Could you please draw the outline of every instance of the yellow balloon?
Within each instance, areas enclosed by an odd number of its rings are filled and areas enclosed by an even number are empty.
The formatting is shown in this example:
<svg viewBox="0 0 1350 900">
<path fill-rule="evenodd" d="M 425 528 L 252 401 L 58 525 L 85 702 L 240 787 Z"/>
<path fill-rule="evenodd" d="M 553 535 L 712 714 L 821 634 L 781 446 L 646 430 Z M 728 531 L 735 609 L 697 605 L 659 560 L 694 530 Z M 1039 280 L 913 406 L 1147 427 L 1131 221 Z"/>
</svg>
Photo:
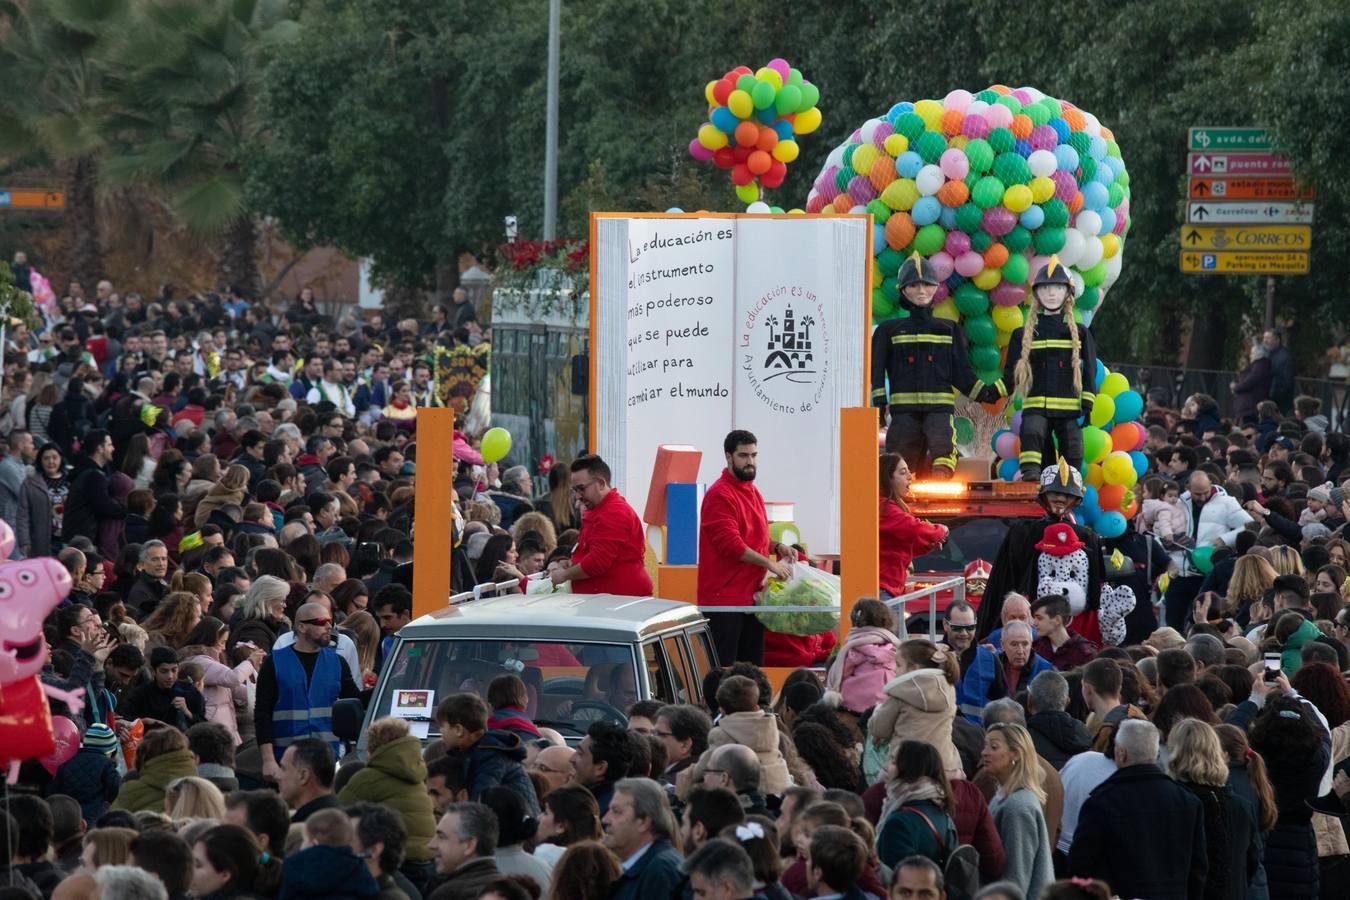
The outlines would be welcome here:
<svg viewBox="0 0 1350 900">
<path fill-rule="evenodd" d="M 805 215 L 805 210 L 798 208 L 793 208 L 788 210 L 788 214 L 799 215 Z"/>
<path fill-rule="evenodd" d="M 737 185 L 735 189 L 737 196 L 742 202 L 751 203 L 760 199 L 759 194 L 759 188 L 757 184 L 753 182 L 746 185 Z"/>
<path fill-rule="evenodd" d="M 1121 451 L 1115 451 L 1109 455 L 1101 465 L 1103 476 L 1106 483 L 1129 487 L 1136 481 L 1137 477 L 1132 461 L 1128 453 Z"/>
<path fill-rule="evenodd" d="M 1010 332 L 1022 327 L 1024 323 L 1024 318 L 1021 308 L 1017 306 L 994 306 L 991 311 L 991 317 L 996 327 L 1001 331 Z"/>
<path fill-rule="evenodd" d="M 740 90 L 735 90 L 728 96 L 727 105 L 731 112 L 739 118 L 744 119 L 751 115 L 754 109 L 753 100 L 748 92 Z"/>
<path fill-rule="evenodd" d="M 705 96 L 709 105 L 717 105 L 714 93 L 714 89 L 717 81 L 709 81 L 705 87 Z"/>
<path fill-rule="evenodd" d="M 1104 378 L 1102 383 L 1099 388 L 1098 393 L 1113 397 L 1130 388 L 1127 377 L 1120 373 L 1110 373 Z"/>
<path fill-rule="evenodd" d="M 927 130 L 940 131 L 942 117 L 944 110 L 941 102 L 929 99 L 917 102 L 914 107 L 914 112 L 922 118 Z"/>
<path fill-rule="evenodd" d="M 775 69 L 764 67 L 756 72 L 755 77 L 759 80 L 768 82 L 773 85 L 775 90 L 781 89 L 783 85 L 781 74 Z"/>
<path fill-rule="evenodd" d="M 1016 213 L 1022 213 L 1032 205 L 1033 197 L 1031 189 L 1027 185 L 1015 184 L 1005 190 L 1003 198 L 1003 205 L 1009 210 Z"/>
<path fill-rule="evenodd" d="M 880 199 L 889 207 L 894 210 L 910 210 L 921 196 L 913 179 L 899 178 L 885 188 Z"/>
<path fill-rule="evenodd" d="M 970 138 L 963 134 L 951 137 L 948 142 L 948 147 L 964 150 L 970 140 Z"/>
<path fill-rule="evenodd" d="M 488 430 L 483 436 L 480 443 L 480 450 L 484 460 L 487 463 L 497 462 L 506 456 L 510 451 L 512 444 L 511 436 L 505 428 L 495 427 Z"/>
<path fill-rule="evenodd" d="M 903 134 L 894 133 L 886 137 L 884 142 L 884 146 L 886 153 L 893 157 L 897 157 L 906 151 L 909 145 L 909 139 Z"/>
<path fill-rule="evenodd" d="M 813 107 L 796 115 L 793 125 L 793 131 L 797 134 L 808 134 L 814 131 L 821 125 L 822 115 L 818 107 Z"/>
<path fill-rule="evenodd" d="M 1114 257 L 1120 250 L 1120 237 L 1112 232 L 1102 236 L 1101 240 L 1103 248 L 1103 257 L 1108 259 Z"/>
<path fill-rule="evenodd" d="M 933 314 L 935 317 L 945 319 L 954 322 L 960 321 L 960 313 L 953 298 L 949 297 L 940 304 L 934 307 Z"/>
<path fill-rule="evenodd" d="M 1012 332 L 1010 331 L 998 331 L 996 335 L 996 347 L 1003 348 L 1008 346 L 1011 340 Z"/>
<path fill-rule="evenodd" d="M 1002 276 L 1000 269 L 984 269 L 978 274 L 973 279 L 974 284 L 982 290 L 988 291 L 995 287 L 1000 283 Z"/>
<path fill-rule="evenodd" d="M 1103 470 L 1101 465 L 1094 462 L 1087 465 L 1087 474 L 1085 478 L 1088 484 L 1096 488 L 1100 489 L 1105 483 Z"/>
<path fill-rule="evenodd" d="M 1053 180 L 1048 177 L 1042 177 L 1033 178 L 1029 185 L 1033 201 L 1038 204 L 1048 201 L 1054 194 L 1056 186 Z"/>
<path fill-rule="evenodd" d="M 771 155 L 776 159 L 786 164 L 794 161 L 799 156 L 799 146 L 794 140 L 780 140 L 771 151 Z"/>
<path fill-rule="evenodd" d="M 711 124 L 705 124 L 699 127 L 698 138 L 701 145 L 710 150 L 717 150 L 728 145 L 728 136 Z"/>
<path fill-rule="evenodd" d="M 855 172 L 865 176 L 869 174 L 874 163 L 880 156 L 880 152 L 873 144 L 864 144 L 858 146 L 855 150 L 852 157 L 851 166 Z"/>
</svg>

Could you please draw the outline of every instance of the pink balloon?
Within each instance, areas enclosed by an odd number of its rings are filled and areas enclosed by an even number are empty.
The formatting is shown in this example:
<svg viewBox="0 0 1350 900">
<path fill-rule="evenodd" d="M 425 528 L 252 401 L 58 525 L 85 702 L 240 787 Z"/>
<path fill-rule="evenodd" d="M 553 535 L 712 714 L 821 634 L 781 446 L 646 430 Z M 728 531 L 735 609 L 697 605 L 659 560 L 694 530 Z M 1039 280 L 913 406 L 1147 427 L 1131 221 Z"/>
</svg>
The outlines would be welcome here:
<svg viewBox="0 0 1350 900">
<path fill-rule="evenodd" d="M 1009 459 L 1013 458 L 1016 447 L 1017 435 L 1010 431 L 1000 435 L 995 442 L 995 451 L 1000 459 Z"/>
<path fill-rule="evenodd" d="M 1051 176 L 1056 186 L 1054 197 L 1066 203 L 1072 200 L 1078 190 L 1077 181 L 1073 173 L 1057 169 Z"/>
<path fill-rule="evenodd" d="M 971 243 L 969 235 L 960 231 L 952 231 L 947 234 L 945 242 L 945 250 L 951 257 L 955 258 L 967 252 L 971 249 Z"/>
<path fill-rule="evenodd" d="M 962 120 L 962 132 L 966 137 L 974 139 L 987 137 L 991 129 L 990 121 L 984 116 L 977 114 L 969 114 Z"/>
<path fill-rule="evenodd" d="M 935 305 L 944 301 L 949 296 L 949 287 L 944 283 L 938 285 L 935 291 L 933 303 Z"/>
<path fill-rule="evenodd" d="M 1116 222 L 1112 230 L 1115 235 L 1124 235 L 1129 211 L 1129 203 L 1127 198 L 1116 209 Z"/>
<path fill-rule="evenodd" d="M 816 181 L 815 186 L 826 199 L 828 202 L 833 200 L 840 192 L 839 188 L 836 181 L 836 177 L 839 171 L 839 166 L 829 166 Z"/>
<path fill-rule="evenodd" d="M 1042 125 L 1034 128 L 1030 137 L 1030 142 L 1033 150 L 1045 149 L 1048 150 L 1053 150 L 1058 142 L 1058 135 L 1054 128 L 1047 125 Z"/>
<path fill-rule="evenodd" d="M 873 145 L 880 149 L 884 149 L 885 141 L 887 137 L 894 133 L 894 124 L 884 119 L 876 125 L 873 134 Z"/>
<path fill-rule="evenodd" d="M 861 129 L 856 129 L 851 135 L 848 143 L 858 144 L 862 142 Z"/>
<path fill-rule="evenodd" d="M 959 275 L 969 278 L 978 274 L 984 267 L 984 262 L 981 255 L 972 251 L 968 251 L 955 258 L 955 269 Z"/>
<path fill-rule="evenodd" d="M 1017 223 L 1017 215 L 1003 206 L 996 206 L 985 210 L 983 217 L 983 227 L 989 234 L 998 237 L 1009 233 Z"/>
<path fill-rule="evenodd" d="M 848 182 L 848 195 L 858 205 L 864 205 L 877 197 L 877 192 L 870 179 L 862 175 L 857 175 Z"/>
<path fill-rule="evenodd" d="M 964 152 L 957 148 L 949 148 L 942 153 L 939 162 L 939 166 L 944 175 L 951 180 L 963 180 L 969 172 L 969 161 Z"/>
<path fill-rule="evenodd" d="M 695 159 L 701 161 L 707 161 L 713 159 L 713 151 L 705 147 L 697 138 L 690 141 L 689 146 L 689 154 Z"/>
<path fill-rule="evenodd" d="M 1026 295 L 1026 285 L 1017 284 L 1004 280 L 989 293 L 992 301 L 996 306 L 1010 307 L 1019 305 Z"/>
<path fill-rule="evenodd" d="M 944 283 L 954 270 L 954 258 L 943 249 L 927 259 L 933 268 L 935 276 Z"/>
<path fill-rule="evenodd" d="M 1027 105 L 1034 102 L 1032 95 L 1023 89 L 1018 89 L 1013 91 L 1012 96 L 1022 104 Z"/>
<path fill-rule="evenodd" d="M 943 101 L 944 109 L 964 112 L 973 101 L 974 97 L 970 92 L 962 89 L 957 89 L 948 93 Z"/>
<path fill-rule="evenodd" d="M 1035 255 L 1030 258 L 1029 269 L 1032 276 L 1036 273 L 1049 262 L 1049 256 Z"/>
<path fill-rule="evenodd" d="M 993 128 L 1006 128 L 1011 126 L 1013 119 L 1013 113 L 1005 106 L 995 104 L 990 106 L 986 116 Z"/>
<path fill-rule="evenodd" d="M 1144 425 L 1139 422 L 1132 422 L 1135 428 L 1138 433 L 1138 437 L 1133 450 L 1142 450 L 1147 440 L 1147 431 Z"/>
<path fill-rule="evenodd" d="M 782 78 L 785 85 L 790 77 L 790 65 L 784 58 L 775 58 L 768 63 L 766 67 L 774 70 L 778 72 Z"/>
<path fill-rule="evenodd" d="M 56 748 L 49 754 L 39 760 L 48 773 L 54 776 L 59 768 L 76 754 L 80 745 L 80 734 L 74 722 L 65 716 L 55 715 L 52 719 L 52 732 Z"/>
</svg>

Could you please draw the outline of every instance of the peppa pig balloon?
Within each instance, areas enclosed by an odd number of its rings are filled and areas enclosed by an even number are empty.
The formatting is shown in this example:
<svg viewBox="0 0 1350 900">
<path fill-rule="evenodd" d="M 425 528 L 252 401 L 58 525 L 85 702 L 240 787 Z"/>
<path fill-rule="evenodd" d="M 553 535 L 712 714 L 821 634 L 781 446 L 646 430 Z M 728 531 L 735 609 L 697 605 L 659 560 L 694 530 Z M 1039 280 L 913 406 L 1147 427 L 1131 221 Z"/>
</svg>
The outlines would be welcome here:
<svg viewBox="0 0 1350 900">
<path fill-rule="evenodd" d="M 69 594 L 72 584 L 66 568 L 52 557 L 0 563 L 0 766 L 8 763 L 10 784 L 17 780 L 19 764 L 26 759 L 52 757 L 57 748 L 47 696 L 56 697 L 77 712 L 83 707 L 83 689 L 67 692 L 41 683 L 39 675 L 48 654 L 42 630 L 43 620 Z M 0 557 L 8 557 L 14 549 L 14 534 L 8 525 L 0 520 Z"/>
</svg>

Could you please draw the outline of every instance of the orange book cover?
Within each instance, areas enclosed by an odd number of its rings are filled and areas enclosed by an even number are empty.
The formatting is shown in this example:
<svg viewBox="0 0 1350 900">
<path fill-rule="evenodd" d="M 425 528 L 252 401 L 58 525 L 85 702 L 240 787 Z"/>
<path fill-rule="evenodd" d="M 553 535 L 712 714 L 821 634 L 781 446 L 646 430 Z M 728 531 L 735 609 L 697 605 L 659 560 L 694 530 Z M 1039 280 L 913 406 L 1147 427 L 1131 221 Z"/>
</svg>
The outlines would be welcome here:
<svg viewBox="0 0 1350 900">
<path fill-rule="evenodd" d="M 697 483 L 702 452 L 694 446 L 670 444 L 658 446 L 647 496 L 643 519 L 645 524 L 665 526 L 666 522 L 667 485 L 673 483 Z"/>
</svg>

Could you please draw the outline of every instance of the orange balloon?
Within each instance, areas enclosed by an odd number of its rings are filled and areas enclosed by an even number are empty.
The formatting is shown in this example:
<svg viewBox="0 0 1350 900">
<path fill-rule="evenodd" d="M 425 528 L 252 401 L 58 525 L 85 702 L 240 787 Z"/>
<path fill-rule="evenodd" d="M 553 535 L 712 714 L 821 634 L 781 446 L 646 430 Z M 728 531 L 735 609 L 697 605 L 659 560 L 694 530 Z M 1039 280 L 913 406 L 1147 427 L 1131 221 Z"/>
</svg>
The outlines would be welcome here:
<svg viewBox="0 0 1350 900">
<path fill-rule="evenodd" d="M 1006 264 L 1009 258 L 1009 252 L 1005 246 L 1000 243 L 993 243 L 985 252 L 983 256 L 986 268 L 993 269 L 997 269 Z"/>
<path fill-rule="evenodd" d="M 853 202 L 846 192 L 837 197 L 834 204 L 834 211 L 838 214 L 848 214 L 852 208 Z"/>
<path fill-rule="evenodd" d="M 1103 511 L 1121 511 L 1127 489 L 1124 485 L 1104 484 L 1098 488 L 1099 503 Z"/>
<path fill-rule="evenodd" d="M 916 231 L 909 212 L 897 211 L 890 216 L 885 225 L 885 234 L 888 245 L 895 250 L 901 250 L 909 245 L 913 241 Z"/>
<path fill-rule="evenodd" d="M 1132 519 L 1139 511 L 1139 505 L 1133 491 L 1127 491 L 1126 497 L 1121 509 L 1122 514 L 1128 519 Z"/>
<path fill-rule="evenodd" d="M 1076 213 L 1081 210 L 1084 204 L 1084 197 L 1081 191 L 1078 191 L 1068 204 L 1068 208 L 1071 213 Z"/>
<path fill-rule="evenodd" d="M 1069 126 L 1072 131 L 1081 131 L 1085 129 L 1086 125 L 1086 118 L 1080 110 L 1066 106 L 1061 110 L 1061 116 Z"/>
<path fill-rule="evenodd" d="M 762 175 L 770 170 L 772 163 L 772 158 L 768 153 L 762 150 L 756 150 L 749 155 L 746 164 L 751 173 L 758 175 Z"/>
<path fill-rule="evenodd" d="M 1138 438 L 1138 432 L 1133 422 L 1126 422 L 1116 425 L 1110 432 L 1113 448 L 1133 448 Z"/>
<path fill-rule="evenodd" d="M 741 147 L 753 147 L 757 142 L 759 135 L 759 131 L 757 126 L 754 122 L 744 121 L 736 126 L 734 133 L 737 145 Z"/>
<path fill-rule="evenodd" d="M 991 85 L 989 89 L 1001 95 L 1009 95 L 1012 93 L 1012 89 L 1002 84 Z"/>
<path fill-rule="evenodd" d="M 1004 398 L 992 403 L 982 403 L 978 404 L 991 416 L 996 416 L 1001 412 L 1008 402 L 1006 398 Z M 1018 445 L 1020 453 L 1020 440 L 1018 440 Z"/>
<path fill-rule="evenodd" d="M 1104 139 L 1109 141 L 1114 140 L 1114 133 L 1108 128 L 1102 125 L 1100 132 L 1100 136 Z"/>
<path fill-rule="evenodd" d="M 878 193 L 882 193 L 898 176 L 893 158 L 882 154 L 873 164 L 869 173 L 869 179 Z"/>
<path fill-rule="evenodd" d="M 969 197 L 969 189 L 964 181 L 947 181 L 939 190 L 936 196 L 941 204 L 946 207 L 955 208 L 962 206 Z"/>
<path fill-rule="evenodd" d="M 772 150 L 779 140 L 778 134 L 773 128 L 763 127 L 760 130 L 756 143 L 756 149 L 767 152 Z"/>
<path fill-rule="evenodd" d="M 1015 137 L 1019 139 L 1025 139 L 1029 138 L 1033 130 L 1034 124 L 1029 116 L 1019 113 L 1013 117 L 1012 124 L 1010 129 Z"/>
<path fill-rule="evenodd" d="M 961 111 L 955 110 L 947 110 L 942 114 L 940 126 L 943 134 L 949 137 L 961 133 L 964 115 Z"/>
</svg>

